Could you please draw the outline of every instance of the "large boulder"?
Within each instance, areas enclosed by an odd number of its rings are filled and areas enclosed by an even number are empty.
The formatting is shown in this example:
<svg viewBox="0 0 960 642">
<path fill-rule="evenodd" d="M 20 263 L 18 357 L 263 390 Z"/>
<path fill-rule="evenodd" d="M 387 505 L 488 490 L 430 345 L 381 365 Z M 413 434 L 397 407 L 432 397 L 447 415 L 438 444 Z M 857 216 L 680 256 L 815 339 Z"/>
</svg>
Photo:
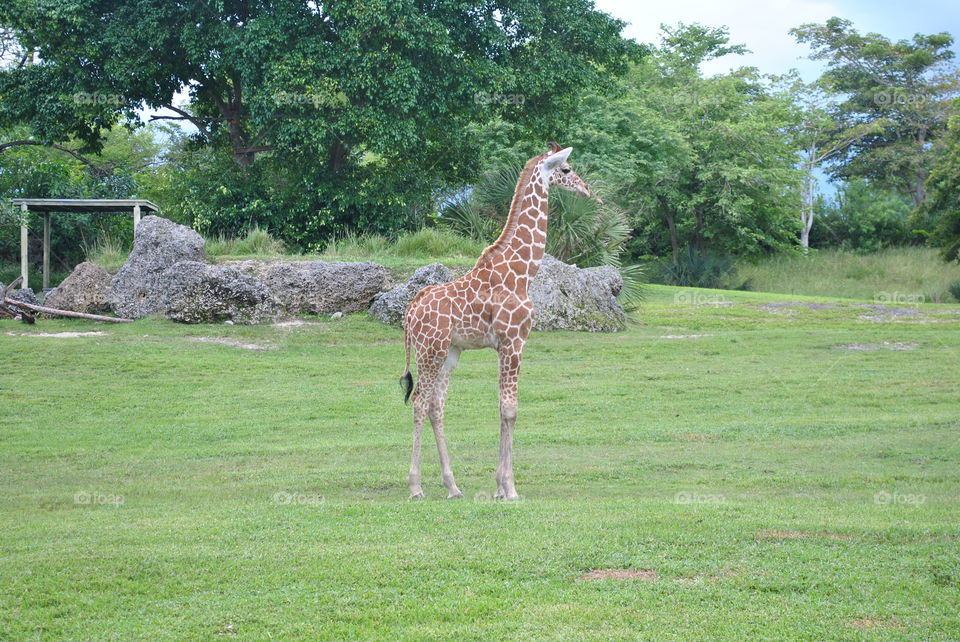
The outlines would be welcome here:
<svg viewBox="0 0 960 642">
<path fill-rule="evenodd" d="M 453 274 L 450 269 L 438 262 L 417 269 L 406 283 L 397 286 L 390 290 L 377 295 L 369 309 L 369 314 L 386 324 L 396 325 L 401 324 L 407 307 L 414 296 L 425 287 L 448 282 L 453 279 Z"/>
<path fill-rule="evenodd" d="M 112 277 L 105 269 L 93 263 L 82 261 L 62 283 L 45 297 L 45 305 L 56 309 L 96 314 L 111 311 L 110 298 Z"/>
<path fill-rule="evenodd" d="M 623 287 L 622 277 L 615 267 L 609 266 L 582 268 L 564 263 L 549 255 L 545 255 L 540 268 L 529 289 L 529 295 L 536 312 L 534 330 L 577 330 L 595 332 L 614 332 L 624 328 L 626 316 L 616 297 Z"/>
<path fill-rule="evenodd" d="M 158 279 L 163 292 L 161 307 L 165 316 L 172 320 L 185 323 L 215 323 L 227 321 L 247 324 L 275 321 L 282 316 L 282 305 L 262 282 L 229 266 L 213 265 L 196 261 L 181 261 L 166 269 Z"/>
<path fill-rule="evenodd" d="M 385 267 L 372 262 L 341 262 L 307 261 L 275 262 L 248 260 L 229 264 L 242 272 L 258 277 L 270 289 L 290 315 L 313 314 L 322 315 L 357 312 L 367 309 L 373 299 L 389 285 L 389 274 Z"/>
<path fill-rule="evenodd" d="M 127 261 L 112 280 L 110 299 L 111 306 L 118 315 L 128 318 L 140 318 L 163 312 L 165 293 L 163 278 L 165 271 L 175 264 L 186 261 L 206 262 L 203 238 L 190 228 L 160 217 L 151 215 L 143 218 L 137 226 L 133 249 Z"/>
</svg>

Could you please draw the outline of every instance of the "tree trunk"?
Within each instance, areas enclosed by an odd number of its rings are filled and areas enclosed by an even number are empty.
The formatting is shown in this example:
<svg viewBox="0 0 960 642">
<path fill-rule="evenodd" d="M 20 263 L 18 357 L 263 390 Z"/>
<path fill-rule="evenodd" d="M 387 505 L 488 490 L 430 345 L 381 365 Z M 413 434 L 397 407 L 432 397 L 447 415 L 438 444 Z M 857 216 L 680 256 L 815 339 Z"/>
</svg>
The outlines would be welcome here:
<svg viewBox="0 0 960 642">
<path fill-rule="evenodd" d="M 672 261 L 674 267 L 678 267 L 680 251 L 679 242 L 675 220 L 673 213 L 669 210 L 665 210 L 665 216 L 669 231 L 672 251 Z"/>
<path fill-rule="evenodd" d="M 801 212 L 801 219 L 802 227 L 800 240 L 804 253 L 807 253 L 809 249 L 809 235 L 812 228 L 814 213 L 814 192 L 815 184 L 813 172 L 814 172 L 814 156 L 815 150 L 812 149 L 808 151 L 810 156 L 805 168 L 806 170 L 806 175 L 804 179 L 803 198 L 803 202 Z"/>
</svg>

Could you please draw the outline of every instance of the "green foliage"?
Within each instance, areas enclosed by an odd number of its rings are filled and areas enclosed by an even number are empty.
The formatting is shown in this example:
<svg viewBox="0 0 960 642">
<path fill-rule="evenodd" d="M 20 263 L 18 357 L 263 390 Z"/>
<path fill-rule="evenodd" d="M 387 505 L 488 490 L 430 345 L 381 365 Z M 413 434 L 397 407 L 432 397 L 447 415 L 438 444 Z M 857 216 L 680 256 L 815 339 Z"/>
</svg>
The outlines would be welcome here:
<svg viewBox="0 0 960 642">
<path fill-rule="evenodd" d="M 447 187 L 462 184 L 478 174 L 481 144 L 465 135 L 472 125 L 498 118 L 541 136 L 559 130 L 583 90 L 601 91 L 643 50 L 619 35 L 625 24 L 596 9 L 591 0 L 509 0 L 492 5 L 445 0 L 424 4 L 414 0 L 326 3 L 298 0 L 276 3 L 200 0 L 185 4 L 138 0 L 63 0 L 55 4 L 11 0 L 0 7 L 0 20 L 27 51 L 43 50 L 37 63 L 0 70 L 0 126 L 29 126 L 31 136 L 43 141 L 79 140 L 89 152 L 101 148 L 103 132 L 145 106 L 177 110 L 174 117 L 197 128 L 182 147 L 183 152 L 208 151 L 191 159 L 183 155 L 155 187 L 167 196 L 160 205 L 208 234 L 234 235 L 254 224 L 265 226 L 290 245 L 319 251 L 328 239 L 353 230 L 390 235 L 419 224 L 434 212 L 434 198 Z M 189 105 L 173 105 L 174 95 L 187 88 Z"/>
<path fill-rule="evenodd" d="M 960 72 L 948 64 L 954 55 L 950 48 L 954 39 L 946 32 L 929 35 L 917 34 L 912 39 L 893 42 L 877 33 L 859 34 L 848 20 L 832 18 L 822 24 L 805 24 L 791 31 L 798 41 L 812 46 L 811 59 L 827 61 L 827 69 L 820 81 L 821 85 L 843 99 L 835 111 L 839 129 L 850 131 L 872 125 L 872 130 L 841 149 L 832 170 L 833 175 L 840 178 L 862 177 L 887 186 L 912 197 L 914 206 L 918 206 L 926 197 L 924 184 L 935 156 L 936 142 L 945 133 L 950 100 L 960 88 Z"/>
<path fill-rule="evenodd" d="M 954 109 L 958 112 L 950 120 L 948 131 L 938 155 L 938 163 L 931 173 L 926 185 L 929 197 L 918 209 L 914 222 L 925 229 L 931 231 L 930 238 L 931 242 L 940 247 L 943 258 L 949 261 L 960 261 L 960 98 L 954 102 Z"/>
<path fill-rule="evenodd" d="M 888 188 L 877 188 L 864 179 L 853 179 L 843 184 L 832 200 L 820 199 L 817 222 L 811 231 L 811 247 L 832 247 L 869 252 L 874 252 L 887 247 L 902 245 L 920 241 L 911 232 L 909 221 L 912 208 L 910 199 Z"/>
<path fill-rule="evenodd" d="M 799 224 L 799 174 L 791 140 L 783 134 L 796 118 L 789 95 L 772 90 L 754 70 L 746 69 L 705 79 L 699 71 L 700 63 L 722 55 L 740 52 L 743 47 L 727 45 L 726 30 L 684 25 L 664 31 L 660 47 L 631 69 L 614 100 L 597 97 L 585 99 L 572 137 L 586 160 L 609 186 L 608 198 L 630 214 L 637 254 L 670 255 L 674 264 L 679 264 L 684 246 L 692 245 L 700 252 L 757 256 L 793 245 Z"/>
<path fill-rule="evenodd" d="M 206 239 L 205 246 L 205 252 L 209 257 L 232 256 L 275 256 L 285 254 L 285 248 L 283 242 L 273 237 L 268 230 L 253 225 L 242 237 L 229 238 L 221 236 L 211 239 Z"/>
<path fill-rule="evenodd" d="M 453 231 L 441 228 L 425 228 L 414 232 L 405 233 L 394 239 L 378 235 L 357 235 L 351 234 L 330 243 L 320 257 L 327 259 L 339 259 L 343 258 L 373 260 L 389 257 L 411 259 L 434 259 L 439 260 L 450 257 L 459 257 L 474 259 L 482 252 L 485 246 L 485 242 L 461 236 Z"/>
<path fill-rule="evenodd" d="M 948 290 L 953 297 L 960 303 L 960 278 L 952 283 L 948 286 Z"/>
<path fill-rule="evenodd" d="M 84 245 L 85 260 L 109 270 L 119 269 L 127 260 L 130 250 L 130 245 L 115 237 L 107 235 L 100 235 L 93 243 Z"/>
<path fill-rule="evenodd" d="M 672 260 L 661 260 L 658 264 L 658 281 L 662 283 L 686 287 L 715 288 L 721 288 L 723 283 L 731 279 L 735 273 L 734 261 L 732 257 L 707 251 L 701 251 L 692 246 L 688 246 L 680 255 L 680 261 L 675 265 Z"/>
</svg>

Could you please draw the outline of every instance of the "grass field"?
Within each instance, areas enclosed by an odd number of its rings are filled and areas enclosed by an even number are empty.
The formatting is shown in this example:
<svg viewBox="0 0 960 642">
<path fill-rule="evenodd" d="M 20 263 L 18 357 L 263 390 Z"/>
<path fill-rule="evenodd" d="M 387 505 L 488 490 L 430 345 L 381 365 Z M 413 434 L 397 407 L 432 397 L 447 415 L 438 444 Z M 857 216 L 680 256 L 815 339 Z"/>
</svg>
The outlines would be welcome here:
<svg viewBox="0 0 960 642">
<path fill-rule="evenodd" d="M 534 333 L 525 357 L 514 459 L 520 502 L 492 502 L 497 449 L 496 358 L 491 351 L 465 353 L 454 379 L 447 414 L 447 438 L 463 500 L 445 500 L 431 437 L 425 440 L 424 501 L 406 501 L 411 422 L 397 385 L 403 362 L 400 332 L 359 315 L 286 326 L 182 326 L 154 319 L 121 326 L 47 320 L 32 327 L 1 321 L 0 453 L 0 639 L 660 639 L 960 639 L 960 403 L 960 306 L 927 304 L 902 312 L 804 298 L 650 286 L 648 301 L 627 330 L 620 334 Z M 73 337 L 39 335 L 63 332 L 97 332 Z"/>
</svg>

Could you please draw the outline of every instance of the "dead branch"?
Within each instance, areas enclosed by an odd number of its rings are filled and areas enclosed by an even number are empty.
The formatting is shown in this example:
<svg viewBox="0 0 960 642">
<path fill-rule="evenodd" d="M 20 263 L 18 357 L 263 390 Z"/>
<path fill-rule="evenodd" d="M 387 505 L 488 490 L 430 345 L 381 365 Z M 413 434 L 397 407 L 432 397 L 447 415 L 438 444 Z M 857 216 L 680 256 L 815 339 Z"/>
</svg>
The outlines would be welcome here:
<svg viewBox="0 0 960 642">
<path fill-rule="evenodd" d="M 33 311 L 51 315 L 92 320 L 97 321 L 120 323 L 128 323 L 133 322 L 133 319 L 129 319 L 84 313 L 62 310 L 26 303 L 5 297 L 3 302 L 9 305 L 13 305 L 19 308 L 26 308 Z"/>
</svg>

